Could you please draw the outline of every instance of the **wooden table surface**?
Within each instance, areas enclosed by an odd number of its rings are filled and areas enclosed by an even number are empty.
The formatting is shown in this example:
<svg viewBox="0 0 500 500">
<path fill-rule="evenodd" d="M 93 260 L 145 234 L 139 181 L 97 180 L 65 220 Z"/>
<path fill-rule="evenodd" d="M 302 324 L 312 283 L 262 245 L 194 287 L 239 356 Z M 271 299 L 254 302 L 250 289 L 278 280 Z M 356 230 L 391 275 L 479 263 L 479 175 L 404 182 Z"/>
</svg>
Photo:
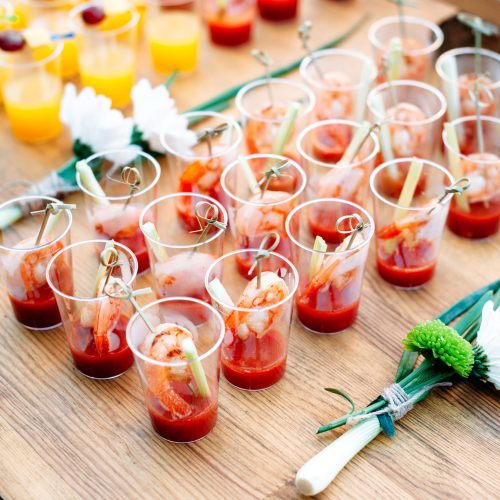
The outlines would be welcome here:
<svg viewBox="0 0 500 500">
<path fill-rule="evenodd" d="M 17 326 L 3 289 L 0 310 L 3 328 L 0 337 L 0 495 L 5 499 L 138 498 L 297 498 L 293 480 L 298 467 L 343 431 L 315 437 L 315 427 L 345 413 L 346 404 L 321 389 L 326 386 L 342 387 L 361 405 L 371 401 L 393 377 L 401 351 L 401 340 L 410 327 L 431 317 L 464 295 L 500 276 L 500 236 L 481 242 L 467 241 L 446 233 L 437 274 L 429 285 L 417 292 L 398 291 L 381 281 L 375 272 L 373 251 L 370 255 L 359 318 L 354 326 L 337 337 L 316 337 L 293 325 L 285 379 L 267 391 L 250 393 L 237 390 L 222 379 L 218 425 L 206 439 L 191 445 L 172 445 L 157 437 L 150 426 L 137 373 L 134 368 L 116 381 L 94 382 L 78 374 L 73 366 L 62 328 L 44 333 L 32 333 Z M 498 433 L 499 401 L 491 388 L 483 386 L 474 389 L 465 384 L 446 390 L 438 390 L 397 425 L 397 438 L 379 437 L 345 468 L 321 498 L 498 498 L 500 490 Z M 181 110 L 195 104 L 233 84 L 258 75 L 260 70 L 248 54 L 250 46 L 238 50 L 216 49 L 205 42 L 199 72 L 176 82 L 172 90 Z M 70 157 L 70 142 L 67 136 L 37 148 L 24 145 L 12 139 L 2 112 L 0 119 L 2 153 L 0 159 L 1 182 L 19 178 L 37 180 Z M 394 13 L 394 6 L 384 0 L 354 0 L 345 4 L 321 0 L 303 0 L 302 17 L 315 21 L 314 43 L 319 45 L 342 31 L 366 10 L 373 18 Z M 267 49 L 279 66 L 302 54 L 295 34 L 298 23 L 278 25 L 259 22 L 253 45 Z M 453 13 L 453 8 L 435 1 L 420 0 L 420 15 L 438 21 Z M 367 24 L 343 46 L 368 52 Z M 73 241 L 90 237 L 82 208 L 76 212 Z M 140 72 L 158 84 L 162 78 L 151 73 L 145 51 Z"/>
</svg>

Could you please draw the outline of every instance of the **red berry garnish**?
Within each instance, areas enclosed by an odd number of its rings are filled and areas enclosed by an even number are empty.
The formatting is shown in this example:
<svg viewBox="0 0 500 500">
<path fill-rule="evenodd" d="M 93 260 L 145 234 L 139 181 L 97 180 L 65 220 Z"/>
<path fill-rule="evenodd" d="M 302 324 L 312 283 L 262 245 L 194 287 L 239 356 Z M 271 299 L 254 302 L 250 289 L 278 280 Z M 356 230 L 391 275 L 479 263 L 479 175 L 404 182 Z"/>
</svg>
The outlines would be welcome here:
<svg viewBox="0 0 500 500">
<path fill-rule="evenodd" d="M 14 30 L 7 30 L 0 33 L 0 49 L 4 51 L 11 52 L 22 50 L 26 43 L 23 37 L 21 32 Z"/>
<path fill-rule="evenodd" d="M 94 25 L 99 23 L 103 21 L 105 17 L 105 12 L 101 7 L 97 6 L 90 6 L 83 10 L 81 14 L 84 22 L 89 25 Z"/>
</svg>

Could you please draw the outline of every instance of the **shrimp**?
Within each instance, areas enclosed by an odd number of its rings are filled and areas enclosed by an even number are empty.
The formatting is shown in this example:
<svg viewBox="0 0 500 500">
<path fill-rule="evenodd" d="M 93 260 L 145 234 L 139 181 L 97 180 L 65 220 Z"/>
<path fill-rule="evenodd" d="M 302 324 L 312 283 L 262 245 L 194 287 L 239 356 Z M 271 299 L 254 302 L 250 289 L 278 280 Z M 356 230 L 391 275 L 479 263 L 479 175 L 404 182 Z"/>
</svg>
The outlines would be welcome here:
<svg viewBox="0 0 500 500">
<path fill-rule="evenodd" d="M 415 80 L 420 81 L 424 79 L 430 64 L 430 59 L 428 55 L 424 54 L 414 54 L 423 48 L 422 44 L 419 40 L 412 38 L 403 38 L 402 43 L 402 54 L 398 76 L 398 79 L 403 80 Z M 382 68 L 383 59 L 386 54 L 382 54 L 379 60 L 379 68 Z M 379 77 L 379 81 L 382 82 L 386 81 L 386 76 L 381 73 Z"/>
<path fill-rule="evenodd" d="M 500 159 L 497 155 L 490 153 L 476 153 L 468 155 L 467 159 L 462 159 L 461 163 L 464 174 L 470 179 L 471 183 L 467 193 L 467 197 L 472 203 L 479 202 L 487 202 L 500 194 Z M 477 163 L 481 161 L 488 161 L 488 163 Z"/>
<path fill-rule="evenodd" d="M 361 233 L 357 233 L 351 245 L 353 252 L 344 258 L 335 254 L 341 252 L 346 251 L 351 237 L 347 236 L 335 250 L 334 254 L 328 256 L 325 260 L 321 268 L 312 279 L 306 287 L 300 296 L 299 301 L 304 303 L 308 303 L 310 297 L 318 293 L 320 289 L 332 282 L 339 291 L 346 287 L 356 272 L 359 264 L 357 256 L 360 251 L 355 249 L 362 244 L 365 240 Z"/>
<path fill-rule="evenodd" d="M 21 252 L 13 251 L 7 257 L 4 263 L 7 274 L 7 280 L 11 293 L 16 297 L 22 300 L 36 298 L 38 290 L 46 285 L 46 269 L 50 260 L 63 246 L 61 242 L 55 242 L 49 245 L 50 238 L 42 238 L 40 245 L 47 245 L 45 247 L 31 251 Z M 15 247 L 21 249 L 35 246 L 35 238 L 28 238 L 16 244 Z"/>
<path fill-rule="evenodd" d="M 394 154 L 398 157 L 407 157 L 416 155 L 427 138 L 428 130 L 425 124 L 416 124 L 416 122 L 424 121 L 426 117 L 423 111 L 415 105 L 408 103 L 402 102 L 387 110 L 387 117 L 390 121 L 388 125 Z"/>
<path fill-rule="evenodd" d="M 272 153 L 274 143 L 281 126 L 281 123 L 286 114 L 286 107 L 282 105 L 269 106 L 261 110 L 260 115 L 260 119 L 255 120 L 251 119 L 247 122 L 245 134 L 247 145 L 248 154 L 267 153 Z M 294 131 L 290 133 L 290 141 L 293 141 Z"/>
<path fill-rule="evenodd" d="M 352 111 L 353 103 L 352 81 L 348 75 L 339 71 L 325 73 L 323 78 L 328 90 L 322 90 L 317 97 L 316 113 L 318 120 L 335 119 L 340 119 L 347 118 Z"/>
<path fill-rule="evenodd" d="M 167 260 L 156 265 L 155 272 L 158 288 L 158 294 L 163 297 L 180 296 L 199 298 L 208 301 L 209 297 L 204 284 L 204 277 L 208 269 L 215 259 L 212 255 L 206 253 L 196 252 L 183 252 L 173 256 Z"/>
<path fill-rule="evenodd" d="M 270 330 L 280 317 L 284 307 L 277 307 L 265 310 L 259 310 L 259 308 L 264 308 L 276 304 L 285 299 L 289 292 L 286 282 L 275 273 L 268 271 L 261 272 L 261 285 L 259 289 L 257 286 L 257 277 L 253 278 L 247 285 L 237 303 L 237 307 L 256 310 L 252 312 L 248 312 L 232 311 L 226 319 L 226 326 L 234 335 L 238 335 L 242 340 L 246 339 L 251 333 L 260 339 Z"/>
<path fill-rule="evenodd" d="M 172 388 L 171 381 L 177 381 L 189 384 L 190 374 L 187 366 L 172 367 L 147 364 L 145 370 L 145 374 L 151 391 L 158 400 L 177 418 L 184 418 L 192 414 L 192 407 Z M 148 333 L 141 347 L 141 352 L 152 359 L 157 361 L 164 362 L 187 361 L 182 349 L 182 342 L 187 339 L 193 339 L 193 334 L 185 328 L 172 323 L 164 323 L 157 326 L 154 333 Z"/>
<path fill-rule="evenodd" d="M 394 221 L 383 227 L 377 233 L 378 238 L 385 240 L 390 240 L 401 236 L 407 241 L 412 241 L 416 240 L 416 231 L 423 227 L 429 221 L 429 217 L 426 215 L 421 215 L 420 213 L 416 215 L 411 215 L 403 219 Z"/>
<path fill-rule="evenodd" d="M 485 75 L 481 75 L 478 79 L 475 74 L 461 74 L 458 79 L 460 106 L 463 115 L 467 116 L 476 115 L 476 105 L 471 95 L 470 90 L 474 88 L 476 82 L 480 83 L 491 90 L 493 83 L 489 77 Z M 494 100 L 490 102 L 489 98 L 483 89 L 479 88 L 479 94 L 481 103 L 488 104 L 481 108 L 481 115 L 494 115 L 495 108 L 496 104 Z"/>
<path fill-rule="evenodd" d="M 369 172 L 365 165 L 360 164 L 354 167 L 335 166 L 325 175 L 320 179 L 318 191 L 318 198 L 338 198 L 363 204 L 364 200 L 360 196 L 366 191 L 365 187 L 368 185 L 369 177 Z M 358 156 L 353 161 L 354 164 L 359 161 Z"/>
<path fill-rule="evenodd" d="M 205 161 L 197 160 L 190 164 L 186 168 L 182 173 L 179 180 L 179 192 L 196 192 L 210 195 L 215 189 L 219 183 L 221 174 L 224 166 L 220 157 L 216 157 Z"/>
<path fill-rule="evenodd" d="M 270 232 L 276 231 L 281 234 L 286 234 L 285 227 L 286 218 L 295 205 L 295 200 L 287 201 L 291 194 L 281 191 L 271 191 L 267 190 L 263 195 L 256 195 L 251 198 L 248 203 L 243 205 L 237 210 L 235 218 L 235 223 L 238 233 L 243 236 L 250 237 L 266 234 Z M 251 203 L 262 203 L 262 205 L 254 205 Z"/>
<path fill-rule="evenodd" d="M 97 353 L 100 355 L 110 352 L 110 346 L 109 335 L 117 325 L 120 317 L 122 299 L 108 297 L 104 297 L 97 303 L 93 332 L 94 341 Z"/>
<path fill-rule="evenodd" d="M 139 225 L 139 218 L 143 207 L 130 203 L 128 205 L 116 204 L 96 206 L 94 213 L 94 225 L 95 229 L 98 234 L 103 234 L 110 238 L 118 240 L 132 237 L 137 233 Z"/>
</svg>

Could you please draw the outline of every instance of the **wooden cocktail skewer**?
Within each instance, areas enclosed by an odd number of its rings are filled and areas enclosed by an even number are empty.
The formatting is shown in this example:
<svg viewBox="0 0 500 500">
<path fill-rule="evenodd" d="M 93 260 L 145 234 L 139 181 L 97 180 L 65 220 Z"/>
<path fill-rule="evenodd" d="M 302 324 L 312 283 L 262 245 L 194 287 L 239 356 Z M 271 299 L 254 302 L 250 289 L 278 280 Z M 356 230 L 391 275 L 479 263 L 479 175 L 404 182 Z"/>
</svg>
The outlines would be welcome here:
<svg viewBox="0 0 500 500">
<path fill-rule="evenodd" d="M 248 272 L 249 277 L 257 268 L 257 288 L 260 289 L 261 287 L 261 261 L 266 258 L 268 258 L 275 249 L 279 246 L 280 240 L 280 235 L 275 232 L 271 232 L 264 237 L 259 247 L 254 263 Z M 266 248 L 272 237 L 274 241 L 269 248 Z"/>
<path fill-rule="evenodd" d="M 44 217 L 36 239 L 35 244 L 37 246 L 39 245 L 45 232 L 48 228 L 52 229 L 49 224 L 49 220 L 52 220 L 52 227 L 56 223 L 58 215 L 64 210 L 71 210 L 76 208 L 76 205 L 72 204 L 52 203 L 48 203 L 44 209 L 30 212 L 31 215 L 44 214 Z"/>
</svg>

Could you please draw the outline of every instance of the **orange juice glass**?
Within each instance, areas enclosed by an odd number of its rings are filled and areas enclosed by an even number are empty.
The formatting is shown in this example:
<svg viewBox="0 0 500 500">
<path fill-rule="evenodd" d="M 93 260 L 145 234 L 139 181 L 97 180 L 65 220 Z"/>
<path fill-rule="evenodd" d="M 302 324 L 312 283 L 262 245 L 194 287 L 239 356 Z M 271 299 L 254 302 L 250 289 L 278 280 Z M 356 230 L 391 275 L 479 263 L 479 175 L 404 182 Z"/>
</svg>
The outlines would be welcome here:
<svg viewBox="0 0 500 500">
<path fill-rule="evenodd" d="M 198 64 L 198 56 L 200 40 L 200 24 L 195 8 L 195 0 L 150 0 L 145 25 L 147 38 L 154 69 L 159 73 L 168 74 L 176 70 L 187 72 L 195 70 Z"/>
<path fill-rule="evenodd" d="M 26 48 L 19 52 L 3 53 L 0 63 L 1 82 L 5 108 L 13 133 L 20 140 L 31 143 L 43 142 L 55 137 L 60 133 L 62 126 L 59 117 L 60 102 L 62 94 L 62 82 L 60 70 L 60 62 L 63 45 L 60 41 L 49 46 L 44 52 L 43 58 L 39 53 Z"/>
<path fill-rule="evenodd" d="M 113 107 L 124 107 L 130 103 L 130 94 L 134 82 L 136 66 L 136 50 L 138 30 L 138 24 L 140 16 L 134 9 L 117 15 L 108 17 L 101 23 L 94 25 L 86 25 L 83 21 L 81 15 L 82 11 L 91 6 L 102 6 L 96 2 L 88 2 L 77 6 L 70 13 L 77 34 L 78 56 L 79 68 L 82 85 L 94 88 L 97 94 L 105 95 L 111 99 Z"/>
<path fill-rule="evenodd" d="M 54 35 L 64 35 L 72 32 L 73 28 L 68 14 L 71 8 L 76 5 L 77 0 L 20 0 L 19 7 L 25 18 L 29 28 L 42 27 Z M 63 39 L 63 49 L 61 57 L 61 73 L 63 78 L 71 78 L 77 75 L 78 71 L 77 52 L 76 43 L 74 39 Z"/>
</svg>

